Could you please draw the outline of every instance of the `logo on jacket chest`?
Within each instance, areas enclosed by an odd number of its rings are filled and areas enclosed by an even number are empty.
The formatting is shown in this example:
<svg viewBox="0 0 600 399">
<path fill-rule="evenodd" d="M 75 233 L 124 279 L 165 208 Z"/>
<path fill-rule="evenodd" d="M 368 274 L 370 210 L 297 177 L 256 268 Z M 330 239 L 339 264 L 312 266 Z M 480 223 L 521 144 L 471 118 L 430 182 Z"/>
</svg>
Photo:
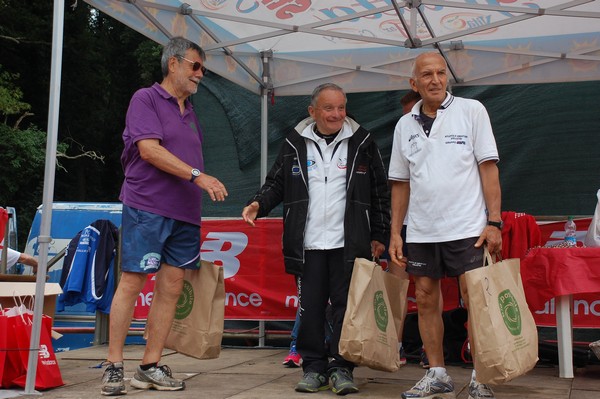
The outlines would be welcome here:
<svg viewBox="0 0 600 399">
<path fill-rule="evenodd" d="M 345 170 L 343 169 L 347 169 L 347 158 L 338 158 L 337 165 L 338 169 Z"/>
<path fill-rule="evenodd" d="M 363 164 L 359 165 L 358 165 L 356 169 L 356 174 L 360 174 L 362 175 L 366 174 L 368 170 L 368 166 Z"/>
<path fill-rule="evenodd" d="M 292 163 L 291 172 L 293 176 L 299 176 L 301 173 L 301 169 L 299 163 L 298 165 L 297 159 L 294 159 L 294 162 Z"/>
</svg>

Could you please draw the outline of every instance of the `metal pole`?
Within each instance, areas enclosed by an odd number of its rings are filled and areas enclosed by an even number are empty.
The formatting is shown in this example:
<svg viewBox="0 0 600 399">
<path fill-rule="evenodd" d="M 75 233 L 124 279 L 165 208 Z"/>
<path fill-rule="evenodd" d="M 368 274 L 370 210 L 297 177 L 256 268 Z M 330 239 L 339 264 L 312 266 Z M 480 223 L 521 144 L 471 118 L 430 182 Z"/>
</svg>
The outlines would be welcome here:
<svg viewBox="0 0 600 399">
<path fill-rule="evenodd" d="M 7 273 L 7 260 L 8 252 L 7 248 L 9 248 L 9 235 L 10 221 L 12 214 L 7 211 L 7 222 L 5 227 L 5 231 L 3 243 L 3 247 L 0 262 L 0 273 L 3 274 Z"/>
<path fill-rule="evenodd" d="M 263 81 L 263 85 L 261 93 L 261 160 L 260 164 L 261 182 L 261 186 L 266 181 L 268 154 L 268 96 L 272 89 L 272 84 L 270 74 L 270 60 L 272 57 L 272 51 L 265 51 L 261 53 L 263 69 L 262 75 Z M 265 324 L 264 320 L 259 320 L 259 347 L 265 347 Z"/>
<path fill-rule="evenodd" d="M 39 247 L 39 263 L 36 283 L 34 311 L 25 389 L 25 394 L 31 394 L 35 392 L 35 384 L 44 299 L 46 277 L 47 273 L 48 247 L 51 241 L 50 232 L 55 173 L 59 106 L 60 102 L 64 14 L 64 0 L 54 0 L 52 49 L 49 111 L 48 116 L 48 130 L 46 150 L 43 197 L 42 220 L 38 239 Z"/>
<path fill-rule="evenodd" d="M 267 172 L 268 150 L 268 96 L 272 91 L 272 83 L 270 75 L 270 61 L 272 57 L 272 51 L 261 51 L 263 69 L 262 74 L 263 83 L 261 93 L 261 160 L 260 164 L 261 174 L 261 186 L 265 181 Z"/>
</svg>

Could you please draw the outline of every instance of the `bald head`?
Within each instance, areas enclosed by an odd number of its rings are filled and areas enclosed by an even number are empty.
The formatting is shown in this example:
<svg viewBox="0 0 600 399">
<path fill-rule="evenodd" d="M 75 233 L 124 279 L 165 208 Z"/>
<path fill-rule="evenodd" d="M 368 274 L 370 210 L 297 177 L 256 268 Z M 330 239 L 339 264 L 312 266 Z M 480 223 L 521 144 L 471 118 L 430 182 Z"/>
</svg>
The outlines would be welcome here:
<svg viewBox="0 0 600 399">
<path fill-rule="evenodd" d="M 439 53 L 433 52 L 419 54 L 415 59 L 412 76 L 410 80 L 411 88 L 419 93 L 423 99 L 423 104 L 426 111 L 435 112 L 439 107 L 446 97 L 447 83 L 447 65 L 445 60 Z"/>
<path fill-rule="evenodd" d="M 418 69 L 420 64 L 424 63 L 428 59 L 436 59 L 443 63 L 447 67 L 446 62 L 444 58 L 437 52 L 425 52 L 427 53 L 422 53 L 420 54 L 416 57 L 412 67 L 411 74 L 412 77 L 415 78 Z"/>
</svg>

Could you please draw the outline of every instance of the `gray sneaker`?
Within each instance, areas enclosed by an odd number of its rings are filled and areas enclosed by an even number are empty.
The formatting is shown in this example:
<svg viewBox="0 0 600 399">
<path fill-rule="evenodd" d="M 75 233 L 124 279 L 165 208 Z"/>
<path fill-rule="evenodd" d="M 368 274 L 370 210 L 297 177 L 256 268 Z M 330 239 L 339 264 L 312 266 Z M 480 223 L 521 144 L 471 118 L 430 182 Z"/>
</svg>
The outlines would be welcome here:
<svg viewBox="0 0 600 399">
<path fill-rule="evenodd" d="M 360 392 L 358 388 L 354 382 L 352 373 L 349 369 L 345 368 L 334 368 L 329 373 L 332 384 L 332 390 L 335 394 L 339 395 L 343 395 Z"/>
<path fill-rule="evenodd" d="M 468 399 L 495 399 L 495 395 L 489 386 L 485 384 L 480 383 L 475 380 L 471 380 L 468 389 L 469 395 Z"/>
<path fill-rule="evenodd" d="M 118 362 L 114 363 L 110 362 L 105 362 L 109 364 L 108 365 L 105 370 L 103 375 L 102 380 L 101 394 L 105 396 L 112 396 L 125 395 L 127 392 L 126 387 L 124 383 L 124 375 L 123 362 Z"/>
<path fill-rule="evenodd" d="M 326 376 L 320 373 L 316 372 L 306 372 L 300 382 L 296 385 L 295 389 L 297 392 L 314 393 L 319 391 L 328 390 L 329 386 L 328 380 Z"/>
<path fill-rule="evenodd" d="M 428 370 L 423 378 L 412 388 L 408 391 L 402 393 L 401 396 L 404 399 L 422 398 L 437 399 L 455 399 L 454 385 L 450 377 L 447 375 L 441 378 L 434 377 L 434 370 Z"/>
<path fill-rule="evenodd" d="M 157 367 L 153 367 L 146 371 L 144 371 L 138 366 L 134 376 L 131 381 L 131 386 L 140 389 L 155 389 L 161 391 L 174 391 L 183 390 L 185 387 L 185 383 L 181 380 L 176 379 L 172 377 L 172 373 L 169 367 L 165 365 Z"/>
</svg>

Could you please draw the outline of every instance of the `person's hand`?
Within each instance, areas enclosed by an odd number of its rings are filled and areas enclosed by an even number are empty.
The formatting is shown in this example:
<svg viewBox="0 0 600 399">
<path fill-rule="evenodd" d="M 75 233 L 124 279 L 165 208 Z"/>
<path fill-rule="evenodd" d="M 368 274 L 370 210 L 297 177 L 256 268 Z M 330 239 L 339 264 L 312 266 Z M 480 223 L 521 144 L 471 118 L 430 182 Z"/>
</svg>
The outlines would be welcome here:
<svg viewBox="0 0 600 399">
<path fill-rule="evenodd" d="M 399 265 L 403 265 L 406 266 L 407 259 L 403 255 L 402 251 L 403 241 L 400 234 L 392 234 L 390 238 L 389 250 L 388 250 L 390 257 L 390 261 L 395 263 Z"/>
<path fill-rule="evenodd" d="M 255 225 L 254 220 L 256 219 L 259 209 L 259 204 L 256 200 L 249 205 L 244 208 L 242 212 L 242 217 L 245 222 L 254 227 Z"/>
<path fill-rule="evenodd" d="M 408 259 L 404 257 L 402 263 L 398 263 L 394 261 L 390 261 L 388 264 L 388 270 L 389 272 L 397 277 L 404 279 L 408 279 L 408 276 L 406 272 L 407 260 Z"/>
<path fill-rule="evenodd" d="M 371 242 L 371 254 L 373 258 L 377 259 L 382 255 L 385 250 L 385 245 L 379 241 L 373 240 Z"/>
<path fill-rule="evenodd" d="M 501 231 L 496 226 L 486 226 L 475 245 L 476 248 L 479 248 L 485 242 L 487 246 L 489 253 L 492 254 L 501 255 L 502 245 L 502 240 Z"/>
<path fill-rule="evenodd" d="M 196 184 L 208 193 L 212 201 L 224 201 L 228 194 L 226 189 L 224 185 L 216 178 L 205 173 L 201 173 L 194 181 Z"/>
</svg>

